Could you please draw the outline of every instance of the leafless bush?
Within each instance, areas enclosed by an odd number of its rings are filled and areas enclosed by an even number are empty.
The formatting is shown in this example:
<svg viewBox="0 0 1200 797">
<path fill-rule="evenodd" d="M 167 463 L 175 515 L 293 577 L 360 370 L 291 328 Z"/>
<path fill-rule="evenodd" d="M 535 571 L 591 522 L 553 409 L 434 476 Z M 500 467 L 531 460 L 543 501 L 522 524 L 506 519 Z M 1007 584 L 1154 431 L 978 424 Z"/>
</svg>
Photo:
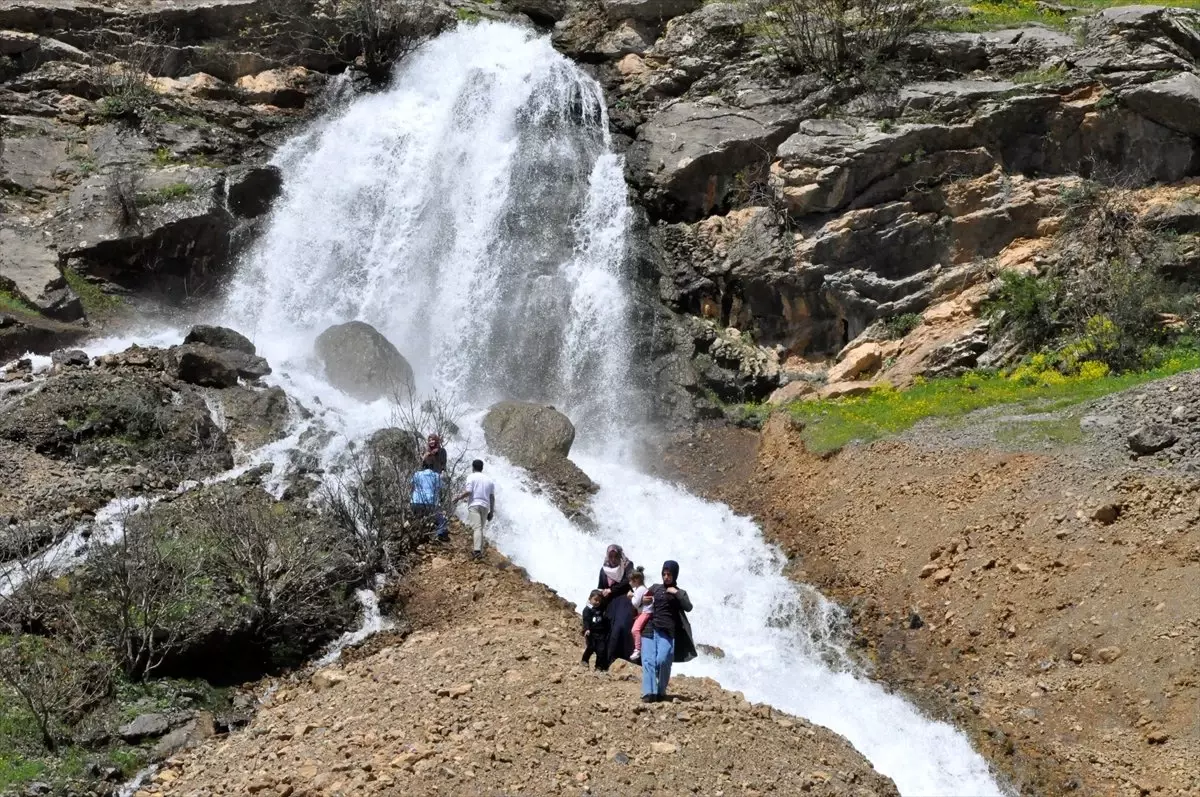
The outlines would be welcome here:
<svg viewBox="0 0 1200 797">
<path fill-rule="evenodd" d="M 130 172 L 122 172 L 113 176 L 107 185 L 108 197 L 117 213 L 119 223 L 121 227 L 126 229 L 137 226 L 140 220 L 140 211 L 137 199 L 140 179 L 137 174 Z"/>
<path fill-rule="evenodd" d="M 353 458 L 342 472 L 327 483 L 322 492 L 322 507 L 353 542 L 358 560 L 370 572 L 403 573 L 418 547 L 430 537 L 429 519 L 415 517 L 411 507 L 412 477 L 422 467 L 422 456 L 427 436 L 432 433 L 446 441 L 458 433 L 453 402 L 440 394 L 422 401 L 409 391 L 398 391 L 393 397 L 392 427 L 376 434 L 361 453 Z M 441 512 L 453 512 L 453 498 L 467 474 L 465 452 L 448 460 L 442 479 Z"/>
<path fill-rule="evenodd" d="M 51 560 L 43 554 L 47 540 L 42 529 L 25 525 L 9 531 L 6 549 L 16 557 L 0 568 L 0 682 L 16 695 L 36 722 L 44 745 L 53 752 L 64 739 L 70 739 L 70 730 L 88 709 L 108 693 L 114 668 L 113 661 L 91 646 L 92 640 L 72 611 L 68 585 L 54 571 Z"/>
<path fill-rule="evenodd" d="M 243 621 L 261 638 L 279 638 L 327 627 L 336 608 L 330 594 L 342 591 L 359 578 L 348 543 L 335 526 L 319 519 L 302 519 L 284 505 L 267 501 L 265 493 L 260 501 L 249 497 L 239 501 L 213 500 L 194 508 L 194 524 L 205 548 L 210 576 L 223 580 L 243 612 Z"/>
<path fill-rule="evenodd" d="M 0 636 L 0 681 L 16 694 L 35 719 L 44 744 L 48 750 L 55 751 L 61 740 L 69 737 L 69 730 L 86 712 L 110 691 L 113 665 L 101 655 L 75 646 L 71 641 L 58 637 L 45 637 L 16 631 Z"/>
<path fill-rule="evenodd" d="M 129 513 L 117 520 L 121 530 L 112 544 L 97 547 L 90 555 L 83 573 L 77 599 L 84 621 L 116 656 L 128 676 L 145 677 L 154 671 L 171 654 L 184 647 L 201 632 L 205 624 L 204 614 L 212 605 L 208 592 L 210 583 L 197 550 L 166 524 L 151 515 Z"/>
<path fill-rule="evenodd" d="M 271 50 L 281 37 L 290 41 L 288 49 L 293 54 L 317 52 L 334 61 L 360 69 L 375 84 L 385 83 L 393 65 L 412 52 L 434 32 L 437 18 L 430 0 L 333 0 L 327 3 L 292 3 L 287 0 L 277 0 L 267 6 L 260 20 L 242 33 L 242 38 L 261 49 Z"/>
<path fill-rule="evenodd" d="M 761 31 L 782 59 L 795 68 L 815 71 L 834 76 L 873 68 L 883 63 L 898 50 L 901 44 L 930 21 L 935 7 L 933 0 L 763 0 Z"/>
</svg>

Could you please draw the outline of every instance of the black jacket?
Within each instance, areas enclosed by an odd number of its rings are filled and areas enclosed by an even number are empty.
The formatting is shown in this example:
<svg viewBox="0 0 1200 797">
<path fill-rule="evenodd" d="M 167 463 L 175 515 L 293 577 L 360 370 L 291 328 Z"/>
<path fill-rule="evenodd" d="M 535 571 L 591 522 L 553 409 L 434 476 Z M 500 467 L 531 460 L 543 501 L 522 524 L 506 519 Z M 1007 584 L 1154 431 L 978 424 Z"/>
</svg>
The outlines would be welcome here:
<svg viewBox="0 0 1200 797">
<path fill-rule="evenodd" d="M 657 630 L 661 629 L 674 639 L 674 662 L 680 663 L 692 660 L 697 656 L 689 620 L 686 615 L 693 607 L 686 590 L 676 587 L 676 594 L 669 593 L 664 585 L 657 584 L 649 588 L 649 593 L 653 595 L 653 611 L 649 624 Z"/>
<path fill-rule="evenodd" d="M 610 623 L 608 618 L 602 609 L 593 608 L 590 604 L 583 609 L 582 618 L 583 630 L 591 632 L 590 636 L 594 640 L 599 638 L 608 636 L 610 629 Z"/>
</svg>

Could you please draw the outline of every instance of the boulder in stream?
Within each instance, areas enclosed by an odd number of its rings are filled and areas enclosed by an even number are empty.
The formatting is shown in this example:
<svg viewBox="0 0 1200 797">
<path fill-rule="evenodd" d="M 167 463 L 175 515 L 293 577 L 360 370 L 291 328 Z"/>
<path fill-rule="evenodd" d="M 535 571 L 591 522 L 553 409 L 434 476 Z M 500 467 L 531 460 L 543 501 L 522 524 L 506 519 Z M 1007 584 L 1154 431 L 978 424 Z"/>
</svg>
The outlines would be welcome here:
<svg viewBox="0 0 1200 797">
<path fill-rule="evenodd" d="M 549 406 L 517 401 L 503 401 L 492 406 L 484 418 L 483 426 L 486 442 L 491 450 L 526 468 L 534 468 L 553 460 L 567 457 L 575 437 L 575 429 L 568 417 Z"/>
<path fill-rule="evenodd" d="M 349 395 L 364 401 L 373 401 L 386 396 L 410 393 L 415 383 L 413 371 L 409 363 L 392 343 L 371 325 L 360 320 L 328 327 L 316 340 L 315 351 L 324 364 L 326 378 L 335 387 Z"/>
</svg>

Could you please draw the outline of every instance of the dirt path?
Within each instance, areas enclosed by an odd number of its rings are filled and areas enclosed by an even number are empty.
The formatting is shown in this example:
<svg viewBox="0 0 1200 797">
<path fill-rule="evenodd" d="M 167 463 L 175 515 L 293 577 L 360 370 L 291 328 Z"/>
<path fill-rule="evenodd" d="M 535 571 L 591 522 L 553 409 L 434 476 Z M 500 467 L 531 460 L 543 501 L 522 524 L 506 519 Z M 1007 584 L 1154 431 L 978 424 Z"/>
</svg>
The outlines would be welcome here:
<svg viewBox="0 0 1200 797">
<path fill-rule="evenodd" d="M 881 679 L 900 686 L 927 709 L 970 730 L 980 750 L 1016 781 L 1024 794 L 1175 795 L 1200 793 L 1200 482 L 1184 476 L 1166 477 L 1088 460 L 1077 446 L 1063 457 L 939 444 L 936 436 L 915 431 L 905 439 L 851 447 L 827 459 L 809 455 L 785 416 L 776 415 L 760 437 L 735 428 L 710 430 L 675 446 L 667 468 L 684 481 L 756 517 L 792 560 L 791 574 L 851 607 L 866 652 Z"/>
<path fill-rule="evenodd" d="M 426 559 L 403 596 L 406 616 L 418 630 L 403 640 L 378 640 L 374 652 L 279 690 L 247 729 L 175 758 L 137 797 L 152 795 L 462 795 L 569 794 L 630 795 L 731 794 L 896 795 L 895 788 L 841 738 L 822 728 L 750 703 L 705 679 L 672 679 L 674 702 L 647 706 L 640 703 L 640 670 L 622 663 L 606 675 L 584 669 L 579 663 L 578 619 L 569 606 L 545 587 L 531 584 L 493 552 L 486 564 L 470 563 L 458 547 Z"/>
</svg>

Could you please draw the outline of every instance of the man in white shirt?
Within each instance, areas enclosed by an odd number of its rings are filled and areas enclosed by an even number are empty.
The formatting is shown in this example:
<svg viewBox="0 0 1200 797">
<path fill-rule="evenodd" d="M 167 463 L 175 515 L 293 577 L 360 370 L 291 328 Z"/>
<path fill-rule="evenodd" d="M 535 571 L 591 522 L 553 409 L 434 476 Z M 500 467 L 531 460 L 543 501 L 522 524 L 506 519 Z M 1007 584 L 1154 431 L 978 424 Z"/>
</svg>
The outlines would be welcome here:
<svg viewBox="0 0 1200 797">
<path fill-rule="evenodd" d="M 492 520 L 495 507 L 495 484 L 483 474 L 483 460 L 475 459 L 472 464 L 472 472 L 466 479 L 464 492 L 456 498 L 457 502 L 470 499 L 467 512 L 467 521 L 473 531 L 473 547 L 472 558 L 478 559 L 482 557 L 483 547 L 483 533 L 488 521 Z"/>
</svg>

